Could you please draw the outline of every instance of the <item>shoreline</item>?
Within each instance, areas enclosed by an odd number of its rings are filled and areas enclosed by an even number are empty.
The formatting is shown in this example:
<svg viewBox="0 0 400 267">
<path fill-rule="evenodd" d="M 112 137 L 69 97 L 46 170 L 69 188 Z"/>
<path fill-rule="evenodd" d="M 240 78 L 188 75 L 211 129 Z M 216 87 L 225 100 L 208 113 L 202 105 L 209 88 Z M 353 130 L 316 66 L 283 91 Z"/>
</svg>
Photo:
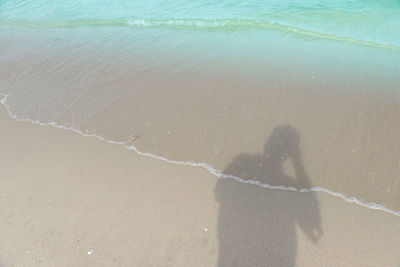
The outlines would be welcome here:
<svg viewBox="0 0 400 267">
<path fill-rule="evenodd" d="M 0 223 L 0 233 L 4 237 L 0 243 L 0 260 L 2 265 L 32 265 L 39 266 L 70 265 L 73 258 L 74 263 L 88 266 L 111 265 L 172 265 L 213 266 L 236 259 L 255 263 L 266 260 L 259 248 L 266 249 L 275 256 L 267 259 L 275 263 L 294 262 L 299 266 L 319 265 L 322 261 L 328 265 L 397 265 L 400 261 L 397 249 L 400 244 L 400 224 L 399 217 L 354 205 L 322 193 L 307 193 L 273 190 L 250 184 L 237 183 L 231 179 L 219 179 L 202 168 L 170 164 L 166 162 L 140 156 L 124 148 L 93 138 L 85 138 L 81 135 L 53 127 L 19 122 L 8 116 L 4 110 L 0 110 L 0 122 L 4 130 L 0 132 L 0 170 L 2 219 Z M 314 237 L 313 228 L 320 232 Z"/>
<path fill-rule="evenodd" d="M 247 266 L 400 266 L 400 45 L 395 0 L 377 4 L 371 1 L 287 3 L 283 1 L 234 3 L 230 2 L 130 2 L 117 0 L 112 6 L 108 1 L 0 1 L 0 130 L 0 266 Z"/>
<path fill-rule="evenodd" d="M 378 207 L 374 203 L 380 204 L 396 212 L 400 211 L 399 146 L 395 136 L 400 135 L 399 118 L 398 64 L 386 64 L 398 54 L 350 46 L 338 46 L 334 43 L 310 42 L 272 34 L 265 46 L 260 46 L 262 39 L 252 43 L 252 38 L 259 38 L 256 32 L 244 32 L 246 36 L 211 34 L 212 38 L 203 39 L 210 34 L 175 32 L 172 36 L 163 31 L 133 31 L 131 36 L 122 31 L 114 32 L 110 29 L 98 30 L 80 28 L 75 30 L 58 33 L 72 40 L 66 43 L 58 40 L 54 31 L 16 30 L 11 38 L 4 44 L 6 56 L 0 63 L 4 66 L 2 92 L 10 94 L 8 104 L 16 116 L 42 122 L 52 122 L 109 140 L 124 141 L 133 136 L 138 137 L 133 144 L 138 150 L 177 162 L 206 163 L 212 172 L 224 170 L 235 157 L 241 153 L 262 154 L 265 143 L 275 127 L 288 124 L 299 132 L 301 154 L 312 185 L 319 189 L 324 188 L 344 195 L 339 197 L 354 201 L 353 197 L 372 207 Z M 141 42 L 130 42 L 134 38 L 149 44 L 143 47 Z M 116 39 L 122 50 L 114 49 Z M 101 44 L 102 38 L 115 41 Z M 38 33 L 31 43 L 28 36 Z M 291 168 L 287 163 L 285 171 L 289 174 Z M 205 41 L 203 46 L 190 45 Z M 253 177 L 238 176 L 247 181 Z M 222 43 L 227 45 L 226 49 L 219 49 Z M 167 37 L 158 42 L 159 35 Z M 270 186 L 280 186 L 276 182 Z M 291 184 L 283 184 L 286 189 Z"/>
<path fill-rule="evenodd" d="M 36 124 L 42 126 L 50 126 L 61 129 L 72 131 L 86 137 L 91 137 L 113 144 L 124 145 L 126 149 L 134 151 L 137 155 L 163 161 L 172 164 L 203 168 L 213 175 L 221 179 L 232 179 L 239 183 L 256 185 L 265 188 L 276 190 L 280 190 L 305 193 L 314 192 L 321 192 L 333 197 L 338 198 L 348 203 L 357 205 L 365 208 L 384 212 L 396 216 L 400 216 L 400 211 L 393 210 L 378 203 L 370 202 L 365 202 L 353 196 L 347 196 L 340 192 L 336 192 L 324 187 L 313 187 L 309 189 L 305 188 L 297 189 L 293 187 L 289 187 L 282 185 L 277 186 L 268 184 L 264 184 L 259 181 L 247 180 L 243 178 L 225 174 L 204 162 L 183 161 L 173 160 L 150 153 L 140 151 L 138 148 L 129 142 L 124 142 L 109 140 L 101 136 L 91 134 L 87 134 L 77 129 L 66 127 L 53 122 L 45 123 L 24 118 L 18 118 L 17 116 L 13 115 L 7 104 L 8 95 L 6 94 L 0 93 L 0 102 L 5 108 L 10 118 L 23 122 L 28 122 L 32 124 Z"/>
</svg>

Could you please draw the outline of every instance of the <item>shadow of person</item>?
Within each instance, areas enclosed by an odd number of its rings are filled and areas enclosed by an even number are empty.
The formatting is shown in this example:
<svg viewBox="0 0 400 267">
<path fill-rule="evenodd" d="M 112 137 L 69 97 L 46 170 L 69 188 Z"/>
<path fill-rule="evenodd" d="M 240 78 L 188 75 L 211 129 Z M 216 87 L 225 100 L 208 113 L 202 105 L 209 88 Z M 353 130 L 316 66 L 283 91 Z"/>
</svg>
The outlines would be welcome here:
<svg viewBox="0 0 400 267">
<path fill-rule="evenodd" d="M 296 224 L 313 243 L 317 242 L 322 235 L 321 224 L 317 199 L 314 192 L 297 192 L 281 190 L 274 190 L 256 185 L 239 183 L 231 179 L 219 179 L 215 189 L 216 198 L 220 205 L 218 219 L 219 257 L 217 266 L 295 266 L 297 250 L 297 243 Z M 244 180 L 253 180 L 273 186 L 293 187 L 297 189 L 307 189 L 311 187 L 310 183 L 303 165 L 299 149 L 300 136 L 294 128 L 285 125 L 276 127 L 266 143 L 264 153 L 253 155 L 243 154 L 236 157 L 224 171 L 224 174 L 238 177 Z M 293 176 L 288 175 L 284 167 L 287 162 L 292 168 Z"/>
</svg>

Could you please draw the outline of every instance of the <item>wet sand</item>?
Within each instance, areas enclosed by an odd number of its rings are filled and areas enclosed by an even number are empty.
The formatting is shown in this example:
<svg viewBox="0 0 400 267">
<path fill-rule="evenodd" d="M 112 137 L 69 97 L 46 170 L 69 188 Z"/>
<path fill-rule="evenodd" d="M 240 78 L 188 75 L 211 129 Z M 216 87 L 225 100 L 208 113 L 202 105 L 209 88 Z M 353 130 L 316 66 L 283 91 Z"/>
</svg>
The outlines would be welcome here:
<svg viewBox="0 0 400 267">
<path fill-rule="evenodd" d="M 169 57 L 155 49 L 151 57 L 143 56 L 142 52 L 128 53 L 113 57 L 109 55 L 99 57 L 95 49 L 86 52 L 63 49 L 50 43 L 47 48 L 52 52 L 49 56 L 41 47 L 19 49 L 10 46 L 7 57 L 0 60 L 0 65 L 6 70 L 0 73 L 2 90 L 9 95 L 8 103 L 12 112 L 18 116 L 44 122 L 53 122 L 85 132 L 103 136 L 109 140 L 125 141 L 133 136 L 138 137 L 135 144 L 141 151 L 152 153 L 172 160 L 205 162 L 219 171 L 225 170 L 235 157 L 243 153 L 251 155 L 263 154 L 266 142 L 277 126 L 288 125 L 296 130 L 300 138 L 299 149 L 311 185 L 341 193 L 348 197 L 354 197 L 366 203 L 377 203 L 395 211 L 400 211 L 400 146 L 398 140 L 400 133 L 400 100 L 399 83 L 396 66 L 385 74 L 370 70 L 381 66 L 370 63 L 364 66 L 360 60 L 362 53 L 356 49 L 349 59 L 347 54 L 338 54 L 337 59 L 320 57 L 308 51 L 307 61 L 289 60 L 284 56 L 272 54 L 262 55 L 265 62 L 251 61 L 236 65 L 235 60 L 218 62 L 210 56 L 199 62 L 194 59 L 186 61 L 174 53 Z M 242 179 L 254 179 L 254 174 L 242 173 Z M 284 163 L 285 172 L 292 172 L 291 165 Z"/>
<path fill-rule="evenodd" d="M 228 179 L 219 179 L 202 168 L 172 164 L 158 160 L 142 157 L 126 149 L 122 145 L 110 144 L 92 137 L 85 137 L 71 131 L 17 121 L 8 117 L 5 108 L 0 108 L 0 179 L 1 183 L 0 264 L 6 266 L 67 266 L 74 265 L 97 266 L 118 265 L 157 266 L 261 266 L 267 263 L 284 266 L 321 266 L 355 265 L 360 266 L 397 266 L 400 262 L 398 250 L 400 246 L 400 217 L 350 204 L 323 193 L 305 193 L 266 189 L 256 185 L 244 184 Z M 312 185 L 309 171 L 303 157 L 296 152 L 302 141 L 295 141 L 300 129 L 292 128 L 281 131 L 278 127 L 278 139 L 271 132 L 262 146 L 255 152 L 242 151 L 232 158 L 224 168 L 227 173 L 240 174 L 240 164 L 256 173 L 271 171 L 289 182 Z M 272 160 L 268 168 L 258 165 L 269 155 L 281 156 L 275 152 L 281 143 L 293 168 L 292 173 L 282 172 L 286 163 Z M 269 179 L 267 174 L 263 179 Z"/>
</svg>

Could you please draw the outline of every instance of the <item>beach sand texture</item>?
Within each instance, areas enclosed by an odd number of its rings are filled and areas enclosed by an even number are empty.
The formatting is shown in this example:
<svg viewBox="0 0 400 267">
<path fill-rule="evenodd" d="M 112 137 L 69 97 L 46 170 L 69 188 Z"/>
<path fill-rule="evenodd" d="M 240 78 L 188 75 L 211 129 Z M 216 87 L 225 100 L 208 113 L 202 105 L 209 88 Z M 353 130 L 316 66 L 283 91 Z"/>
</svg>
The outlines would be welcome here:
<svg viewBox="0 0 400 267">
<path fill-rule="evenodd" d="M 277 265 L 319 266 L 322 262 L 327 266 L 349 265 L 368 266 L 397 266 L 400 262 L 398 250 L 400 246 L 400 217 L 351 204 L 323 193 L 303 193 L 269 189 L 254 185 L 242 184 L 230 179 L 219 179 L 202 168 L 176 165 L 140 156 L 121 145 L 107 143 L 94 137 L 85 137 L 71 131 L 16 121 L 8 116 L 3 106 L 0 111 L 0 170 L 2 219 L 0 223 L 0 263 L 5 266 L 119 266 L 123 265 L 150 266 L 261 266 L 267 263 Z M 284 140 L 288 151 L 294 152 L 296 145 L 291 143 L 296 134 L 293 128 L 278 129 L 279 137 L 271 137 L 268 151 L 274 151 L 274 142 Z M 238 163 L 248 165 L 257 164 L 263 155 L 241 154 L 227 166 L 227 172 L 234 173 Z M 303 183 L 307 182 L 303 163 L 297 161 L 297 167 Z M 271 168 L 277 173 L 280 163 Z"/>
<path fill-rule="evenodd" d="M 4 46 L 6 57 L 0 58 L 1 91 L 8 95 L 7 103 L 13 115 L 27 119 L 53 123 L 104 137 L 108 140 L 123 141 L 131 140 L 138 149 L 176 161 L 204 162 L 218 171 L 223 172 L 234 158 L 241 154 L 264 154 L 264 146 L 276 127 L 287 125 L 295 129 L 299 137 L 299 150 L 311 185 L 354 197 L 366 203 L 375 203 L 400 212 L 400 145 L 398 141 L 400 134 L 400 93 L 398 89 L 400 68 L 395 64 L 388 64 L 390 58 L 399 55 L 383 50 L 375 50 L 339 44 L 332 48 L 329 55 L 320 54 L 329 48 L 328 44 L 316 42 L 304 43 L 292 38 L 296 52 L 288 47 L 278 47 L 280 43 L 272 41 L 266 49 L 247 48 L 243 51 L 234 46 L 229 49 L 241 52 L 248 58 L 239 64 L 239 59 L 206 53 L 189 48 L 180 55 L 180 46 L 161 51 L 157 42 L 143 49 L 133 42 L 130 50 L 116 52 L 113 46 L 96 44 L 105 36 L 89 36 L 81 41 L 78 28 L 64 33 L 78 43 L 70 47 L 68 42 L 53 41 L 43 45 L 41 39 L 54 38 L 55 33 L 38 31 L 38 38 L 29 39 L 29 32 L 8 34 L 9 40 Z M 240 36 L 227 36 L 227 45 L 233 45 Z M 242 173 L 244 179 L 264 180 L 251 174 Z M 293 170 L 286 160 L 283 167 L 290 174 Z M 123 38 L 122 45 L 129 41 Z"/>
<path fill-rule="evenodd" d="M 74 0 L 0 0 L 0 215 L 0 266 L 396 266 L 400 266 L 400 33 L 399 1 L 395 0 L 379 1 L 312 0 L 228 1 L 149 0 L 145 1 L 107 0 L 90 1 Z"/>
</svg>

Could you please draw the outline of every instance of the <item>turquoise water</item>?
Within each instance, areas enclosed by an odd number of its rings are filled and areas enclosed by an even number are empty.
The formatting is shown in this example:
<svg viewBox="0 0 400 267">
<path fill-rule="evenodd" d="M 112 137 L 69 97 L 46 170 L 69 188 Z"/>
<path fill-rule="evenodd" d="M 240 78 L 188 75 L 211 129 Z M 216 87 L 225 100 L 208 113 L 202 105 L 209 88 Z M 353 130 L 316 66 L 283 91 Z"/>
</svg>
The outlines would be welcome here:
<svg viewBox="0 0 400 267">
<path fill-rule="evenodd" d="M 271 29 L 305 38 L 328 39 L 392 49 L 400 49 L 400 2 L 395 0 L 381 1 L 365 1 L 361 0 L 351 1 L 329 1 L 325 0 L 313 1 L 256 1 L 252 0 L 240 1 L 147 1 L 78 1 L 52 1 L 2 0 L 0 4 L 0 25 L 15 25 L 28 27 L 49 28 L 88 26 L 107 26 L 185 29 L 215 31 L 230 31 L 245 30 L 254 28 L 258 30 Z"/>
<path fill-rule="evenodd" d="M 284 65 L 289 76 L 301 69 L 304 75 L 326 77 L 330 79 L 348 79 L 358 81 L 368 79 L 367 84 L 377 84 L 372 89 L 387 90 L 397 89 L 391 83 L 400 76 L 400 1 L 328 1 L 324 0 L 312 1 L 256 1 L 252 0 L 240 1 L 153 1 L 83 1 L 79 0 L 65 1 L 57 0 L 53 1 L 1 0 L 0 5 L 0 48 L 7 53 L 32 55 L 31 51 L 61 53 L 85 53 L 109 61 L 117 58 L 126 62 L 128 69 L 132 67 L 132 61 L 141 62 L 140 68 L 156 64 L 171 71 L 171 64 L 175 70 L 209 71 L 209 70 L 245 73 L 249 76 L 263 76 L 271 71 L 271 65 Z M 366 89 L 371 86 L 359 84 L 351 87 Z"/>
<path fill-rule="evenodd" d="M 0 2 L 0 37 L 3 41 L 0 46 L 4 51 L 15 49 L 14 44 L 18 42 L 20 50 L 30 49 L 38 51 L 42 49 L 72 51 L 78 51 L 91 54 L 95 51 L 102 54 L 104 59 L 120 57 L 123 61 L 127 54 L 136 56 L 140 53 L 162 62 L 184 61 L 188 68 L 229 64 L 242 73 L 243 69 L 258 68 L 268 68 L 268 64 L 285 64 L 288 69 L 309 69 L 310 76 L 324 69 L 328 76 L 344 68 L 352 70 L 352 77 L 368 76 L 371 82 L 379 80 L 380 85 L 390 82 L 397 77 L 400 71 L 400 2 L 395 0 L 385 1 L 328 1 L 324 0 L 312 1 L 256 1 L 252 0 L 240 1 L 140 1 L 83 1 L 79 0 L 65 1 L 57 0 L 53 1 L 4 0 Z M 308 66 L 304 67 L 304 61 L 308 61 Z M 378 86 L 383 90 L 389 86 Z M 335 75 L 347 75 L 341 72 Z"/>
</svg>

